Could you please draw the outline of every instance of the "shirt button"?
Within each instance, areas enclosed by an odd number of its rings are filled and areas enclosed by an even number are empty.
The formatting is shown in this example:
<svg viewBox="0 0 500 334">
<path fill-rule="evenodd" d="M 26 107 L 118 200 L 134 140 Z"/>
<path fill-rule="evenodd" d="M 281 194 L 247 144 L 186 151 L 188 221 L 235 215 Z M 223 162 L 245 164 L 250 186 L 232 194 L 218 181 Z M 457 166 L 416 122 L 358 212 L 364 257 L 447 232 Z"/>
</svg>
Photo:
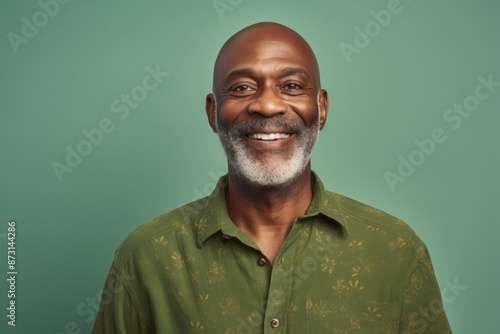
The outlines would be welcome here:
<svg viewBox="0 0 500 334">
<path fill-rule="evenodd" d="M 264 258 L 260 258 L 257 262 L 258 265 L 260 266 L 264 266 L 266 263 L 266 259 Z"/>
<path fill-rule="evenodd" d="M 280 324 L 278 319 L 274 318 L 273 318 L 270 323 L 271 327 L 273 328 L 277 328 L 279 325 Z"/>
<path fill-rule="evenodd" d="M 223 238 L 228 240 L 232 238 L 230 236 L 226 234 L 222 234 L 222 236 Z"/>
</svg>

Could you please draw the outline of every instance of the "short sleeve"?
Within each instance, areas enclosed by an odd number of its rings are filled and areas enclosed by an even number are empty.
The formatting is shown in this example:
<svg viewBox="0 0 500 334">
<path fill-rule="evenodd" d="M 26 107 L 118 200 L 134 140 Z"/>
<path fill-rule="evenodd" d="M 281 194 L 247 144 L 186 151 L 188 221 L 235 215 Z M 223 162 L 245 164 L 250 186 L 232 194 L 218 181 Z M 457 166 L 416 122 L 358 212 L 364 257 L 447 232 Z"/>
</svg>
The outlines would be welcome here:
<svg viewBox="0 0 500 334">
<path fill-rule="evenodd" d="M 417 256 L 408 277 L 403 293 L 401 310 L 400 333 L 404 334 L 417 333 L 434 333 L 445 334 L 452 333 L 443 307 L 441 296 L 427 248 L 423 246 Z"/>
<path fill-rule="evenodd" d="M 128 276 L 119 273 L 113 265 L 105 282 L 101 298 L 100 306 L 93 329 L 92 334 L 123 334 L 127 333 L 142 334 L 153 333 L 155 332 L 145 325 L 139 314 L 127 288 L 126 283 Z"/>
</svg>

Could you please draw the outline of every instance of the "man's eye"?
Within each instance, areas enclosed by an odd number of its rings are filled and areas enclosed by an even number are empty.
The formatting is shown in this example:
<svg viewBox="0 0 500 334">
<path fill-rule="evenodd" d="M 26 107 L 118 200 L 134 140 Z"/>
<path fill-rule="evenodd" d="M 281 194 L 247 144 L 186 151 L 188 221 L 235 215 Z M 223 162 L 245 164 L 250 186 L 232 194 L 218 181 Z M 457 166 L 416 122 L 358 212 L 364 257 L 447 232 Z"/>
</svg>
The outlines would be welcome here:
<svg viewBox="0 0 500 334">
<path fill-rule="evenodd" d="M 294 83 L 291 83 L 284 86 L 285 89 L 294 90 L 300 89 L 300 86 Z"/>
<path fill-rule="evenodd" d="M 238 86 L 233 89 L 234 91 L 238 91 L 238 92 L 250 90 L 250 87 L 246 85 L 241 85 L 239 86 Z"/>
</svg>

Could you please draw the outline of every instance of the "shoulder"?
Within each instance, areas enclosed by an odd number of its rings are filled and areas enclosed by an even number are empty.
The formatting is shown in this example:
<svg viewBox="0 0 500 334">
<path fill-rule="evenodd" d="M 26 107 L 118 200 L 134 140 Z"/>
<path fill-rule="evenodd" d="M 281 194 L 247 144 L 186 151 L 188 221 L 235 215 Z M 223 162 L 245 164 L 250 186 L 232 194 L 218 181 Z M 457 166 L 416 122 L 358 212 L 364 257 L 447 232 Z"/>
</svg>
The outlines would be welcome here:
<svg viewBox="0 0 500 334">
<path fill-rule="evenodd" d="M 207 198 L 203 198 L 196 201 L 189 203 L 159 216 L 150 221 L 140 225 L 130 232 L 115 252 L 115 263 L 118 267 L 122 267 L 140 248 L 151 244 L 160 239 L 165 241 L 176 240 L 179 235 L 187 236 L 194 233 L 194 224 L 199 213 L 205 205 Z"/>
<path fill-rule="evenodd" d="M 385 241 L 394 240 L 407 245 L 414 249 L 414 251 L 418 251 L 425 247 L 424 243 L 410 226 L 400 219 L 383 211 L 345 196 L 333 192 L 327 191 L 328 196 L 332 198 L 338 203 L 348 227 L 348 230 L 354 233 L 362 231 L 365 236 L 367 230 L 380 233 L 373 233 L 381 242 Z"/>
</svg>

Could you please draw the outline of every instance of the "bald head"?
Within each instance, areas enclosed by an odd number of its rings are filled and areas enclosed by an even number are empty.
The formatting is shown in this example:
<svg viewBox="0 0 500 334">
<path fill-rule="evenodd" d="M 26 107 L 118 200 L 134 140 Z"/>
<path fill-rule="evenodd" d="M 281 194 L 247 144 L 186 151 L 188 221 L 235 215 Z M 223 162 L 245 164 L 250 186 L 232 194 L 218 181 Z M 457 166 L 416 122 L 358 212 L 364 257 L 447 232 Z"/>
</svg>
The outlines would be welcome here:
<svg viewBox="0 0 500 334">
<path fill-rule="evenodd" d="M 247 27 L 236 33 L 228 39 L 221 49 L 217 57 L 214 68 L 213 87 L 214 93 L 217 93 L 226 77 L 231 71 L 238 67 L 251 67 L 255 63 L 273 59 L 286 58 L 293 61 L 307 69 L 309 75 L 311 75 L 311 81 L 315 83 L 319 90 L 320 82 L 319 67 L 315 56 L 309 44 L 295 31 L 283 25 L 270 22 L 262 22 Z"/>
</svg>

